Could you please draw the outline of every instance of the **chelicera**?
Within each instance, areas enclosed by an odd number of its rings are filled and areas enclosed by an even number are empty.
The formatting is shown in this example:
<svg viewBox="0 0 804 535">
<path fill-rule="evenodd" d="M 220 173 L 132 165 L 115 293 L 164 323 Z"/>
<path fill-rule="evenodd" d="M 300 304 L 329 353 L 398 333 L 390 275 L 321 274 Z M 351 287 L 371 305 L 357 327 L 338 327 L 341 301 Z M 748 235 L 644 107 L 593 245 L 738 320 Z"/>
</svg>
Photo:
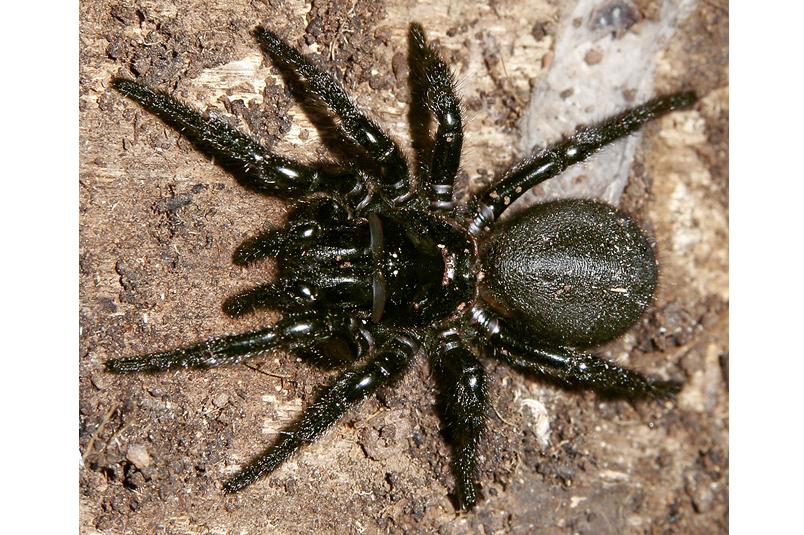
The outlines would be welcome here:
<svg viewBox="0 0 804 535">
<path fill-rule="evenodd" d="M 356 107 L 340 85 L 277 35 L 261 27 L 254 31 L 257 40 L 274 62 L 303 81 L 304 97 L 322 102 L 338 122 L 341 139 L 355 157 L 335 165 L 301 163 L 269 152 L 255 140 L 218 119 L 207 118 L 173 98 L 134 81 L 115 78 L 114 87 L 177 130 L 251 188 L 292 201 L 288 222 L 246 241 L 234 253 L 234 263 L 245 266 L 267 257 L 277 258 L 278 274 L 273 281 L 238 293 L 225 301 L 224 312 L 237 317 L 259 308 L 276 308 L 284 314 L 276 324 L 256 331 L 213 338 L 183 348 L 106 362 L 107 370 L 114 373 L 157 372 L 178 368 L 209 368 L 238 363 L 266 351 L 282 348 L 319 364 L 344 369 L 336 380 L 323 389 L 290 429 L 222 486 L 226 492 L 238 491 L 270 473 L 303 445 L 315 440 L 357 403 L 403 376 L 420 354 L 428 357 L 443 400 L 442 416 L 453 451 L 452 465 L 459 508 L 471 509 L 478 500 L 476 449 L 484 431 L 488 406 L 487 380 L 479 357 L 493 358 L 560 383 L 634 398 L 667 396 L 677 392 L 679 384 L 649 378 L 582 351 L 618 337 L 631 327 L 653 299 L 658 269 L 648 240 L 635 222 L 614 206 L 587 200 L 565 200 L 536 204 L 501 222 L 499 216 L 518 196 L 660 115 L 691 105 L 696 97 L 689 91 L 656 98 L 573 134 L 515 165 L 490 187 L 464 204 L 453 203 L 453 184 L 459 167 L 463 136 L 461 112 L 450 71 L 426 40 L 422 26 L 412 23 L 409 31 L 412 72 L 424 82 L 420 97 L 437 125 L 429 150 L 418 155 L 423 162 L 414 174 L 396 142 Z"/>
</svg>

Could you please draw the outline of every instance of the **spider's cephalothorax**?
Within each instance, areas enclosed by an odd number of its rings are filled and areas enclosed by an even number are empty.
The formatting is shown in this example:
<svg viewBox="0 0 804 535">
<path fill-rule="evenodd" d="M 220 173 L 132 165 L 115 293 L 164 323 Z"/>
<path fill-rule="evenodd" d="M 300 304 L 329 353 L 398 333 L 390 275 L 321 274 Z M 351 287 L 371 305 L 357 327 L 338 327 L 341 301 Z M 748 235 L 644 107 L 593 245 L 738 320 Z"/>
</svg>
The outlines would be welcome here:
<svg viewBox="0 0 804 535">
<path fill-rule="evenodd" d="M 264 232 L 240 245 L 233 258 L 241 266 L 266 257 L 276 258 L 280 270 L 274 281 L 236 294 L 224 303 L 224 312 L 236 317 L 258 308 L 277 308 L 284 314 L 276 324 L 257 331 L 215 338 L 181 349 L 109 361 L 106 368 L 114 373 L 153 372 L 185 367 L 204 368 L 236 363 L 268 350 L 284 348 L 324 365 L 346 368 L 275 443 L 223 485 L 227 492 L 235 492 L 269 473 L 304 444 L 317 438 L 353 405 L 406 371 L 420 346 L 428 356 L 443 399 L 442 415 L 454 453 L 453 465 L 460 508 L 471 508 L 477 502 L 475 449 L 484 429 L 488 402 L 480 353 L 559 382 L 632 397 L 658 397 L 678 391 L 675 383 L 652 380 L 577 349 L 610 341 L 632 326 L 652 300 L 656 282 L 656 263 L 647 239 L 631 219 L 612 206 L 592 201 L 566 200 L 534 205 L 504 222 L 496 222 L 508 204 L 535 185 L 554 176 L 609 143 L 631 133 L 659 115 L 693 104 L 695 97 L 689 92 L 660 97 L 591 126 L 578 129 L 573 135 L 514 166 L 488 190 L 474 196 L 466 207 L 453 204 L 452 190 L 460 160 L 463 132 L 460 109 L 448 68 L 426 42 L 421 25 L 410 26 L 412 87 L 438 124 L 428 150 L 421 150 L 415 180 L 398 145 L 354 105 L 340 85 L 275 34 L 259 27 L 254 35 L 278 67 L 302 79 L 306 97 L 321 100 L 338 120 L 342 141 L 352 148 L 356 159 L 337 166 L 300 163 L 271 153 L 253 139 L 215 118 L 206 118 L 167 95 L 130 80 L 114 79 L 114 87 L 177 129 L 250 188 L 290 198 L 293 203 L 286 226 Z"/>
</svg>

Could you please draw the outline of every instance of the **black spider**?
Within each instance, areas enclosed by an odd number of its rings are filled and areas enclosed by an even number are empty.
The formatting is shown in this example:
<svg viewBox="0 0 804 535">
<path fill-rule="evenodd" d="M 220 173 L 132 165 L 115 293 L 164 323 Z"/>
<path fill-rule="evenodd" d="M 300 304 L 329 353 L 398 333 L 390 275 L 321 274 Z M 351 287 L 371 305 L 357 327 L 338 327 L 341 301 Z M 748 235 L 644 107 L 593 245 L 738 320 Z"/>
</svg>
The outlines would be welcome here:
<svg viewBox="0 0 804 535">
<path fill-rule="evenodd" d="M 653 299 L 657 270 L 651 246 L 635 222 L 613 206 L 586 200 L 563 200 L 534 205 L 502 223 L 495 222 L 508 205 L 533 186 L 556 175 L 611 142 L 633 132 L 657 116 L 694 103 L 691 91 L 660 97 L 591 126 L 517 164 L 485 192 L 475 195 L 466 206 L 453 204 L 453 184 L 459 165 L 463 134 L 460 108 L 449 69 L 427 43 L 421 25 L 410 25 L 410 63 L 420 91 L 414 91 L 435 118 L 438 128 L 428 150 L 419 149 L 420 168 L 415 181 L 397 144 L 354 105 L 341 86 L 274 33 L 259 27 L 254 36 L 277 65 L 303 82 L 303 97 L 321 99 L 338 120 L 341 139 L 352 149 L 355 159 L 340 166 L 303 164 L 268 152 L 257 141 L 215 118 L 206 118 L 169 96 L 127 79 L 114 79 L 114 87 L 181 132 L 252 189 L 295 198 L 287 226 L 262 233 L 240 245 L 233 262 L 244 266 L 267 256 L 279 259 L 277 280 L 237 294 L 225 301 L 224 312 L 237 317 L 256 308 L 277 308 L 285 314 L 277 324 L 254 332 L 213 338 L 185 348 L 106 362 L 106 369 L 114 373 L 153 372 L 177 368 L 207 368 L 236 363 L 273 348 L 287 348 L 319 364 L 347 368 L 270 448 L 223 484 L 226 492 L 236 492 L 271 472 L 303 445 L 316 439 L 351 407 L 406 372 L 421 346 L 429 357 L 443 399 L 442 416 L 452 448 L 459 507 L 467 509 L 476 505 L 476 447 L 483 433 L 488 405 L 485 376 L 478 352 L 558 382 L 634 398 L 668 396 L 678 391 L 679 384 L 653 380 L 579 350 L 614 339 L 631 327 Z"/>
</svg>

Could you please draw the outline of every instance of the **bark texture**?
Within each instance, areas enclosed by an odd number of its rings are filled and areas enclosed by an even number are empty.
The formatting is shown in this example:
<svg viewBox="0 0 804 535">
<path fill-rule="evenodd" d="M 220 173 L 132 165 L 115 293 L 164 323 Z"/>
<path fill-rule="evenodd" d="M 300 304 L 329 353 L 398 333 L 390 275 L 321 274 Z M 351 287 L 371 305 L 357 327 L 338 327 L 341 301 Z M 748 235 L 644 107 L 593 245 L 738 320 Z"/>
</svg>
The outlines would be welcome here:
<svg viewBox="0 0 804 535">
<path fill-rule="evenodd" d="M 220 483 L 267 444 L 311 399 L 326 377 L 283 353 L 269 354 L 246 366 L 145 376 L 110 376 L 102 370 L 104 360 L 187 344 L 213 335 L 250 330 L 277 320 L 272 312 L 232 321 L 220 311 L 222 301 L 237 290 L 269 280 L 274 267 L 270 261 L 244 270 L 230 262 L 235 246 L 264 227 L 283 222 L 284 202 L 248 192 L 168 127 L 109 89 L 111 77 L 135 75 L 199 108 L 214 110 L 284 155 L 301 159 L 332 158 L 325 141 L 257 48 L 250 31 L 261 22 L 332 68 L 358 103 L 404 144 L 408 143 L 407 26 L 419 20 L 456 74 L 467 118 L 461 188 L 478 187 L 519 157 L 520 126 L 532 93 L 557 59 L 554 47 L 576 4 L 545 0 L 472 2 L 245 0 L 94 0 L 81 3 L 80 158 L 80 448 L 81 532 L 188 534 L 293 533 L 726 533 L 728 503 L 728 282 L 727 277 L 728 3 L 699 1 L 655 57 L 655 93 L 694 88 L 702 99 L 694 110 L 671 115 L 647 127 L 633 157 L 620 205 L 654 235 L 661 272 L 657 300 L 635 328 L 603 349 L 603 355 L 639 370 L 686 381 L 676 401 L 634 404 L 563 390 L 515 373 L 501 364 L 485 360 L 493 407 L 479 465 L 483 499 L 473 514 L 457 515 L 448 495 L 453 486 L 448 449 L 439 430 L 433 382 L 425 365 L 416 365 L 399 385 L 368 401 L 322 438 L 261 482 L 234 496 L 223 496 Z M 626 16 L 622 27 L 606 38 L 617 39 L 663 17 L 652 2 L 601 2 Z M 593 52 L 586 57 L 590 75 L 601 59 Z"/>
</svg>

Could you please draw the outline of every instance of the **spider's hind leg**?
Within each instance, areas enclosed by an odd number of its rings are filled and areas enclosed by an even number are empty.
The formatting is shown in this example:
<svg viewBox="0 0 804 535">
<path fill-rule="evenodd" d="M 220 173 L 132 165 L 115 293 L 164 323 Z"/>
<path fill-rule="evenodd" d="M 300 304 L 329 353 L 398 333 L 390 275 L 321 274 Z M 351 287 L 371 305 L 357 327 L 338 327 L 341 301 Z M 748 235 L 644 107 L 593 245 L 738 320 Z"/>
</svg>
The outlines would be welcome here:
<svg viewBox="0 0 804 535">
<path fill-rule="evenodd" d="M 586 388 L 602 393 L 633 399 L 645 398 L 654 399 L 672 396 L 679 392 L 682 385 L 674 381 L 665 381 L 647 377 L 638 372 L 620 366 L 594 355 L 583 353 L 567 347 L 546 347 L 533 342 L 509 325 L 504 320 L 485 310 L 481 311 L 476 310 L 475 318 L 480 329 L 487 337 L 493 355 L 517 369 L 536 373 L 567 386 Z"/>
<path fill-rule="evenodd" d="M 473 215 L 469 223 L 469 231 L 474 235 L 480 235 L 488 230 L 511 203 L 538 184 L 558 175 L 570 166 L 585 160 L 594 153 L 607 145 L 640 129 L 648 122 L 673 111 L 689 107 L 697 100 L 693 92 L 687 91 L 658 97 L 590 126 L 578 128 L 574 134 L 523 160 L 506 172 L 500 180 L 490 188 L 477 194 L 471 201 Z"/>
<path fill-rule="evenodd" d="M 224 490 L 229 493 L 238 491 L 275 470 L 280 464 L 306 444 L 316 440 L 352 407 L 373 393 L 380 387 L 401 376 L 412 359 L 417 347 L 413 341 L 403 335 L 393 335 L 380 346 L 375 358 L 360 368 L 344 372 L 332 383 L 322 391 L 312 405 L 306 408 L 300 419 L 270 447 L 248 465 L 224 483 Z"/>
<path fill-rule="evenodd" d="M 474 507 L 478 499 L 476 483 L 477 473 L 477 446 L 484 431 L 488 406 L 485 371 L 477 358 L 468 350 L 462 346 L 458 334 L 452 330 L 441 334 L 441 343 L 433 355 L 433 369 L 442 398 L 442 416 L 453 452 L 452 467 L 456 482 L 456 491 L 459 507 L 465 511 Z"/>
</svg>

